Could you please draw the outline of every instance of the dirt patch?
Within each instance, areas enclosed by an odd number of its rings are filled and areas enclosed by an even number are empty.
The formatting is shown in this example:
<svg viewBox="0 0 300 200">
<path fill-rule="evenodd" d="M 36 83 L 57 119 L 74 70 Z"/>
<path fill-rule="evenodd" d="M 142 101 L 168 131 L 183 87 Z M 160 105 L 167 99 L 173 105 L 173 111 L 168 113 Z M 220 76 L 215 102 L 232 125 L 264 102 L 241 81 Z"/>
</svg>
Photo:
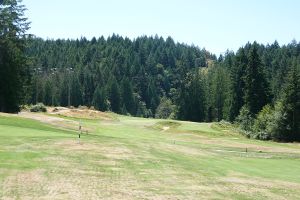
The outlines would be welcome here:
<svg viewBox="0 0 300 200">
<path fill-rule="evenodd" d="M 63 107 L 56 107 L 54 108 L 48 108 L 49 113 L 51 114 L 55 114 L 67 117 L 81 118 L 84 119 L 98 119 L 102 120 L 113 121 L 114 119 L 112 116 L 107 113 L 99 111 L 87 109 L 88 108 L 77 109 L 73 108 L 71 109 Z"/>
</svg>

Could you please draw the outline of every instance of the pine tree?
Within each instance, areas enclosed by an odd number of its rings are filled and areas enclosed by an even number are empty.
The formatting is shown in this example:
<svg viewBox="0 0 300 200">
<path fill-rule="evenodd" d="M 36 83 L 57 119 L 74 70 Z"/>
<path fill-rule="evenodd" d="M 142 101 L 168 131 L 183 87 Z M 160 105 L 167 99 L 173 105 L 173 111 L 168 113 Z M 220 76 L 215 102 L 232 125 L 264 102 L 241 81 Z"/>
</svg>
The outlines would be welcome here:
<svg viewBox="0 0 300 200">
<path fill-rule="evenodd" d="M 107 98 L 105 90 L 98 85 L 95 91 L 93 96 L 93 100 L 92 105 L 98 110 L 102 111 L 106 111 L 108 108 L 107 102 Z"/>
<path fill-rule="evenodd" d="M 218 66 L 215 73 L 214 72 L 215 76 L 213 78 L 213 100 L 216 116 L 216 120 L 219 121 L 223 119 L 224 119 L 224 110 L 225 103 L 227 96 L 228 81 L 228 77 L 226 76 L 226 72 L 224 68 Z"/>
<path fill-rule="evenodd" d="M 79 82 L 78 76 L 76 74 L 72 74 L 70 82 L 71 83 L 70 88 L 70 101 L 71 105 L 77 107 L 82 104 L 82 91 L 81 86 Z"/>
<path fill-rule="evenodd" d="M 128 78 L 124 78 L 121 84 L 121 93 L 122 101 L 125 107 L 126 111 L 130 113 L 132 115 L 134 115 L 135 109 L 135 105 L 133 93 L 133 89 L 131 84 Z"/>
<path fill-rule="evenodd" d="M 154 118 L 155 112 L 155 111 L 159 103 L 159 99 L 154 82 L 155 81 L 151 80 L 147 88 L 146 93 L 146 98 L 145 100 L 147 108 L 150 109 L 153 115 Z"/>
<path fill-rule="evenodd" d="M 120 89 L 118 84 L 115 78 L 113 77 L 110 84 L 109 93 L 109 98 L 111 106 L 112 111 L 118 113 L 120 113 L 121 109 L 121 100 Z"/>
<path fill-rule="evenodd" d="M 82 93 L 83 97 L 83 101 L 84 105 L 90 106 L 91 105 L 94 92 L 95 88 L 94 83 L 93 76 L 92 72 L 88 69 L 85 69 L 83 73 L 83 87 L 82 85 L 83 91 Z"/>
<path fill-rule="evenodd" d="M 260 57 L 258 53 L 258 45 L 255 41 L 249 51 L 248 56 L 248 58 L 247 56 L 248 61 L 245 72 L 244 81 L 245 81 L 244 96 L 244 102 L 246 106 L 249 110 L 252 115 L 256 115 L 262 108 L 265 105 L 269 102 L 269 87 L 266 79 L 265 76 L 262 63 Z"/>
<path fill-rule="evenodd" d="M 287 78 L 286 84 L 283 89 L 282 93 L 283 95 L 282 100 L 283 112 L 285 115 L 285 119 L 283 123 L 285 128 L 281 132 L 283 136 L 284 139 L 292 141 L 296 141 L 294 140 L 300 141 L 300 71 L 299 73 L 300 68 L 300 64 L 296 65 L 295 61 L 289 72 Z"/>
<path fill-rule="evenodd" d="M 0 8 L 0 112 L 17 112 L 19 109 L 19 104 L 22 99 L 23 85 L 29 74 L 26 73 L 26 57 L 24 56 L 25 40 L 24 40 L 26 35 L 25 33 L 29 28 L 29 23 L 27 23 L 27 19 L 23 17 L 24 15 L 25 7 L 22 5 L 20 0 L 7 0 L 1 1 Z"/>
<path fill-rule="evenodd" d="M 59 102 L 61 106 L 69 106 L 69 91 L 70 93 L 69 88 L 70 90 L 69 86 L 70 82 L 67 78 L 67 76 L 61 83 L 60 87 L 58 88 L 60 89 L 59 92 L 59 100 L 60 98 Z"/>
<path fill-rule="evenodd" d="M 231 81 L 230 90 L 228 102 L 229 108 L 229 115 L 228 117 L 229 121 L 234 121 L 235 119 L 239 114 L 241 108 L 244 104 L 244 100 L 243 98 L 244 94 L 244 90 L 245 84 L 243 79 L 247 63 L 247 56 L 246 56 L 244 48 L 240 48 L 238 52 L 237 53 L 233 66 L 230 70 L 230 79 Z"/>
<path fill-rule="evenodd" d="M 189 74 L 186 79 L 185 81 L 185 85 L 182 86 L 180 95 L 179 100 L 179 107 L 178 116 L 180 119 L 187 120 L 196 121 L 200 122 L 205 120 L 206 119 L 207 111 L 207 94 L 205 84 L 206 86 L 204 75 L 204 73 L 195 72 L 197 73 L 195 74 Z"/>
<path fill-rule="evenodd" d="M 53 86 L 51 80 L 47 79 L 46 78 L 44 89 L 44 99 L 43 101 L 45 105 L 52 105 L 53 88 Z"/>
</svg>

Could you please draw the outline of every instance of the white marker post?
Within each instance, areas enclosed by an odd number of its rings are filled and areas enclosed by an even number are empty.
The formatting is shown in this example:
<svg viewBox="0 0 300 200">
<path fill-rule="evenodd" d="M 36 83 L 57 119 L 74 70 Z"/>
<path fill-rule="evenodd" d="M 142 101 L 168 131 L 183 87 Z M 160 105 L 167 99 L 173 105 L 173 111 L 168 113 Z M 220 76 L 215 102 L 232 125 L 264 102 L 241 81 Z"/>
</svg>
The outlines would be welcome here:
<svg viewBox="0 0 300 200">
<path fill-rule="evenodd" d="M 80 145 L 80 139 L 82 130 L 81 121 L 80 119 L 79 126 L 78 138 L 78 142 Z"/>
</svg>

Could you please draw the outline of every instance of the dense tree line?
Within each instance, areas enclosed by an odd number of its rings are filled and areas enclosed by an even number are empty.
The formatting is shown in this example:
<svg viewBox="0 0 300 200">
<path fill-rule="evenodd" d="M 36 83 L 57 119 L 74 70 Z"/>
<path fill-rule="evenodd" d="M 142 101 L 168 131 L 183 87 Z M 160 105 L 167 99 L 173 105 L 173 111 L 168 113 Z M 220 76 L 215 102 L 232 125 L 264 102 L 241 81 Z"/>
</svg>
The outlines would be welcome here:
<svg viewBox="0 0 300 200">
<path fill-rule="evenodd" d="M 224 105 L 224 119 L 237 122 L 247 136 L 262 139 L 271 139 L 289 141 L 300 140 L 300 75 L 300 44 L 293 40 L 290 44 L 280 47 L 276 40 L 273 44 L 265 46 L 256 43 L 248 44 L 238 50 L 236 54 L 230 52 L 219 62 L 221 66 L 228 71 L 229 76 L 227 97 L 224 98 L 228 103 Z M 212 83 L 217 85 L 217 82 Z"/>
<path fill-rule="evenodd" d="M 104 111 L 110 110 L 117 113 L 128 114 L 135 116 L 173 118 L 195 121 L 216 121 L 225 120 L 239 123 L 241 127 L 248 136 L 262 139 L 299 140 L 299 84 L 300 44 L 294 41 L 287 45 L 280 47 L 276 40 L 273 44 L 264 46 L 257 43 L 248 43 L 235 53 L 229 51 L 217 58 L 204 49 L 177 43 L 171 38 L 164 39 L 160 37 L 142 37 L 132 40 L 115 35 L 106 39 L 102 37 L 89 40 L 85 38 L 74 40 L 45 40 L 38 38 L 32 38 L 28 39 L 27 55 L 31 58 L 31 67 L 33 71 L 31 99 L 28 99 L 28 103 L 42 102 L 48 105 L 75 106 L 83 105 L 92 106 L 99 110 Z M 258 120 L 266 120 L 264 112 L 268 111 L 277 116 L 281 114 L 281 121 L 282 125 L 275 130 L 274 119 L 269 119 L 271 128 L 261 126 L 266 123 Z"/>
<path fill-rule="evenodd" d="M 99 110 L 144 117 L 173 118 L 202 122 L 220 121 L 225 120 L 238 123 L 240 127 L 247 136 L 262 139 L 271 139 L 289 141 L 300 140 L 300 44 L 293 40 L 289 45 L 280 46 L 276 41 L 270 45 L 261 45 L 257 43 L 248 43 L 239 49 L 236 53 L 228 51 L 218 58 L 204 49 L 174 42 L 173 38 L 151 37 L 144 36 L 131 40 L 114 34 L 107 38 L 101 37 L 88 40 L 84 37 L 76 40 L 48 40 L 26 35 L 28 27 L 27 19 L 23 17 L 25 8 L 21 5 L 19 0 L 2 0 L 0 6 L 0 112 L 18 112 L 20 104 L 34 104 L 41 102 L 50 106 L 92 106 Z"/>
<path fill-rule="evenodd" d="M 196 69 L 207 67 L 207 61 L 215 59 L 215 56 L 203 49 L 174 42 L 171 37 L 164 39 L 158 36 L 152 37 L 140 37 L 132 41 L 130 39 L 121 37 L 117 35 L 113 35 L 106 39 L 104 37 L 89 39 L 83 38 L 76 40 L 45 40 L 38 38 L 32 38 L 28 39 L 27 55 L 31 58 L 31 68 L 33 73 L 32 84 L 32 98 L 28 100 L 28 103 L 33 103 L 42 102 L 47 105 L 76 106 L 83 105 L 92 106 L 102 111 L 110 110 L 117 113 L 130 114 L 135 116 L 154 117 L 159 106 L 160 100 L 164 97 L 176 104 L 176 99 L 179 95 L 179 90 L 186 75 L 186 73 Z M 171 106 L 175 113 L 175 108 Z"/>
<path fill-rule="evenodd" d="M 179 111 L 185 109 L 206 107 L 202 113 L 199 109 L 197 112 L 198 117 L 196 121 L 205 119 L 207 121 L 219 121 L 223 119 L 232 122 L 236 122 L 247 136 L 260 139 L 271 139 L 285 141 L 300 141 L 300 43 L 293 41 L 289 44 L 281 47 L 276 41 L 273 44 L 264 46 L 256 43 L 247 44 L 236 52 L 227 52 L 225 56 L 220 56 L 216 62 L 210 67 L 198 70 L 189 80 L 185 82 L 191 90 L 187 94 L 185 89 L 181 100 L 186 104 L 179 104 Z M 192 101 L 188 97 L 193 97 L 200 93 L 207 97 L 198 102 Z M 191 115 L 184 113 L 184 119 L 195 120 L 190 118 L 195 114 L 191 111 Z M 202 78 L 195 78 L 201 74 Z M 192 88 L 198 88 L 192 92 Z"/>
</svg>

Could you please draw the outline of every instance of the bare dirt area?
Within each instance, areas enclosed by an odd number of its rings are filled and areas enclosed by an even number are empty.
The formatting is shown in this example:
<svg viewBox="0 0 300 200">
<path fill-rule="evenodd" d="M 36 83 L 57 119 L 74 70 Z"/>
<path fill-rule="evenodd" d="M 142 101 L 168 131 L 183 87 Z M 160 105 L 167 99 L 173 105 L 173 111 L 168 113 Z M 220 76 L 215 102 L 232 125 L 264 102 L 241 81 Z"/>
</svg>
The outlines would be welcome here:
<svg viewBox="0 0 300 200">
<path fill-rule="evenodd" d="M 87 107 L 79 108 L 74 108 L 56 107 L 49 107 L 47 110 L 49 114 L 55 114 L 67 117 L 72 117 L 84 119 L 94 119 L 107 120 L 109 121 L 114 120 L 110 115 L 104 112 L 94 110 L 86 108 Z"/>
<path fill-rule="evenodd" d="M 17 114 L 12 114 L 0 113 L 0 115 L 5 116 L 16 116 L 25 118 L 32 119 L 45 123 L 53 125 L 58 127 L 67 129 L 78 130 L 79 124 L 78 120 L 76 121 L 71 118 L 86 119 L 97 119 L 109 122 L 115 121 L 115 120 L 112 116 L 107 113 L 86 108 L 77 108 L 55 107 L 47 107 L 47 114 L 43 113 L 38 113 L 26 111 L 23 111 Z M 89 132 L 93 131 L 93 127 L 82 127 L 82 131 L 85 132 Z M 71 117 L 68 119 L 62 117 L 64 117 Z"/>
</svg>

